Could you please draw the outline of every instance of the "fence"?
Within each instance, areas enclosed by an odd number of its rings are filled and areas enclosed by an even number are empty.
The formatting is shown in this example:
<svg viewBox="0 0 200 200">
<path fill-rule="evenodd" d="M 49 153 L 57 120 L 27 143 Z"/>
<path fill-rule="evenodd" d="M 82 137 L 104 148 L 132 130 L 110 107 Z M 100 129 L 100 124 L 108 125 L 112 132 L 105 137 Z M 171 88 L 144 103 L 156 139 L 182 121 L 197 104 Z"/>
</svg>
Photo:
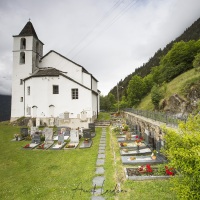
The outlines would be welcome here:
<svg viewBox="0 0 200 200">
<path fill-rule="evenodd" d="M 188 117 L 183 116 L 179 117 L 181 116 L 174 115 L 167 113 L 156 112 L 143 110 L 136 110 L 132 108 L 127 108 L 122 111 L 133 113 L 137 115 L 152 119 L 153 120 L 161 122 L 166 123 L 166 125 L 174 127 L 172 126 L 178 126 L 178 124 L 181 120 L 182 121 L 186 122 L 187 118 Z"/>
</svg>

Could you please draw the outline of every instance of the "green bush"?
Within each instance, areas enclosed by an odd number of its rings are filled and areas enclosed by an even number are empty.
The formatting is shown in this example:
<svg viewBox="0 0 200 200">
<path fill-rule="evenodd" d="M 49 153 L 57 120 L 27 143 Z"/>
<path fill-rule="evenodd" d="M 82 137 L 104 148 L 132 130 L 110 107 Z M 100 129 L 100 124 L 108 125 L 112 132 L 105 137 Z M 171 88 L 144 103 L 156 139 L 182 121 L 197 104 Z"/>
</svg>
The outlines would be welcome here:
<svg viewBox="0 0 200 200">
<path fill-rule="evenodd" d="M 200 199 L 200 144 L 200 115 L 190 116 L 186 123 L 180 122 L 178 131 L 171 129 L 164 128 L 164 132 L 166 133 L 164 138 L 166 143 L 166 148 L 165 146 L 164 152 L 168 158 L 170 162 L 170 166 L 174 167 L 176 169 L 180 172 L 180 176 L 176 176 L 176 177 L 170 180 L 173 184 L 173 189 L 177 194 L 179 198 L 184 200 L 193 199 Z"/>
</svg>

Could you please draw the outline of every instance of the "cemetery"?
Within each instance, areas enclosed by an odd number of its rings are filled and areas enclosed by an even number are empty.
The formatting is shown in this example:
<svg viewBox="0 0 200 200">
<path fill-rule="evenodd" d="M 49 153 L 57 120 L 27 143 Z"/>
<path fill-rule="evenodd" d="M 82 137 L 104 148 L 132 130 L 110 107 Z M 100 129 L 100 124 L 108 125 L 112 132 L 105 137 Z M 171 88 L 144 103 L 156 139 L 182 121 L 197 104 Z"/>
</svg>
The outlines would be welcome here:
<svg viewBox="0 0 200 200">
<path fill-rule="evenodd" d="M 145 130 L 137 124 L 135 124 L 122 117 L 117 121 L 113 121 L 111 126 L 104 128 L 91 127 L 72 129 L 66 126 L 56 127 L 18 127 L 9 139 L 10 143 L 18 154 L 12 152 L 19 160 L 22 155 L 27 156 L 25 162 L 28 167 L 38 162 L 40 166 L 44 165 L 46 169 L 50 169 L 48 173 L 56 173 L 51 170 L 61 168 L 67 175 L 66 179 L 67 185 L 65 188 L 68 193 L 75 190 L 78 186 L 74 188 L 70 186 L 71 180 L 74 185 L 74 177 L 68 173 L 70 172 L 76 176 L 75 185 L 83 184 L 80 188 L 87 184 L 87 191 L 91 191 L 90 194 L 83 193 L 82 196 L 102 197 L 110 197 L 105 191 L 110 190 L 110 185 L 116 185 L 116 180 L 112 178 L 116 172 L 113 158 L 117 159 L 117 164 L 122 170 L 119 174 L 119 180 L 124 179 L 131 182 L 124 182 L 126 186 L 121 182 L 124 191 L 128 186 L 131 193 L 135 193 L 130 188 L 132 184 L 136 188 L 143 187 L 143 184 L 139 184 L 135 182 L 153 181 L 146 184 L 142 190 L 149 190 L 157 184 L 162 188 L 170 188 L 170 182 L 164 182 L 171 178 L 180 175 L 176 170 L 168 165 L 168 161 L 162 153 L 162 148 L 164 144 L 161 131 L 157 137 L 152 137 L 157 135 L 148 125 Z M 123 126 L 129 126 L 127 130 L 123 132 Z M 62 177 L 62 173 L 58 171 L 56 174 Z M 123 194 L 119 192 L 118 196 L 123 198 Z M 43 187 L 37 183 L 36 187 Z M 75 167 L 77 162 L 80 167 Z M 86 179 L 90 177 L 90 182 Z M 84 180 L 84 184 L 79 182 Z M 15 137 L 18 133 L 18 139 Z M 30 151 L 21 151 L 23 150 L 32 150 Z M 39 152 L 48 152 L 42 154 Z M 19 165 L 18 170 L 22 167 Z M 160 190 L 156 190 L 159 194 Z M 51 162 L 49 159 L 53 159 Z M 163 189 L 163 192 L 167 190 Z M 114 145 L 112 150 L 112 145 Z"/>
</svg>

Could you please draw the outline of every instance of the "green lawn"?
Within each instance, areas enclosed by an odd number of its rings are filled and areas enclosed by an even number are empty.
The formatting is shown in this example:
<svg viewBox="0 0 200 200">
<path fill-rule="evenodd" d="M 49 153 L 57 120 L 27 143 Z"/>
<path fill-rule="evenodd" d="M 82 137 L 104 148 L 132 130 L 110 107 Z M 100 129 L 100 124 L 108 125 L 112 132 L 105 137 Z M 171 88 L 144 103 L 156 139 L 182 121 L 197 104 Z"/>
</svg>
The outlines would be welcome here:
<svg viewBox="0 0 200 200">
<path fill-rule="evenodd" d="M 63 150 L 59 151 L 45 150 L 24 150 L 20 148 L 29 142 L 28 141 L 12 142 L 10 141 L 15 133 L 19 132 L 20 128 L 0 123 L 0 175 L 1 179 L 0 184 L 0 199 L 6 200 L 41 199 L 47 199 L 72 200 L 70 199 L 84 200 L 91 199 L 92 179 L 94 178 L 96 169 L 96 163 L 100 138 L 102 130 L 101 128 L 96 128 L 96 135 L 93 139 L 93 144 L 91 148 L 87 149 Z M 170 185 L 169 181 L 159 181 L 137 182 L 125 180 L 124 176 L 123 167 L 121 163 L 116 137 L 112 134 L 111 135 L 108 127 L 107 130 L 107 139 L 105 167 L 105 176 L 106 180 L 103 188 L 106 199 L 114 200 L 115 199 L 121 200 L 128 199 L 140 200 L 147 199 L 160 199 L 164 200 L 169 199 L 175 199 L 175 195 L 170 190 Z M 121 185 L 122 191 L 120 194 L 116 186 L 118 180 Z M 116 165 L 114 162 L 114 151 L 116 154 Z"/>
</svg>

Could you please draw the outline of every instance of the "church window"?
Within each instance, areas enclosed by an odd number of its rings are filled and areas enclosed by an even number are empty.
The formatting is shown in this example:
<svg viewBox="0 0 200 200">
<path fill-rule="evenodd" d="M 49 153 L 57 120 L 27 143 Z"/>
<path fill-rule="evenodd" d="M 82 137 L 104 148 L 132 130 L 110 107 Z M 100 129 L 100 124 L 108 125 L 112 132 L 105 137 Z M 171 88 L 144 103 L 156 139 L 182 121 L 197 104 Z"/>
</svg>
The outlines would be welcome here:
<svg viewBox="0 0 200 200">
<path fill-rule="evenodd" d="M 26 49 L 26 39 L 25 38 L 21 38 L 20 49 Z"/>
<path fill-rule="evenodd" d="M 25 64 L 25 52 L 21 52 L 20 55 L 20 64 Z"/>
<path fill-rule="evenodd" d="M 53 85 L 53 94 L 59 94 L 59 86 L 57 85 Z"/>
<path fill-rule="evenodd" d="M 20 79 L 20 85 L 23 85 L 23 79 Z"/>
<path fill-rule="evenodd" d="M 27 111 L 26 109 L 27 112 L 27 115 L 31 115 L 31 107 L 27 107 Z"/>
<path fill-rule="evenodd" d="M 75 88 L 71 90 L 72 98 L 73 99 L 78 99 L 78 90 L 79 89 Z"/>
<path fill-rule="evenodd" d="M 30 86 L 28 86 L 27 89 L 27 95 L 30 95 Z"/>
<path fill-rule="evenodd" d="M 23 97 L 20 97 L 20 102 L 23 102 Z"/>
</svg>

